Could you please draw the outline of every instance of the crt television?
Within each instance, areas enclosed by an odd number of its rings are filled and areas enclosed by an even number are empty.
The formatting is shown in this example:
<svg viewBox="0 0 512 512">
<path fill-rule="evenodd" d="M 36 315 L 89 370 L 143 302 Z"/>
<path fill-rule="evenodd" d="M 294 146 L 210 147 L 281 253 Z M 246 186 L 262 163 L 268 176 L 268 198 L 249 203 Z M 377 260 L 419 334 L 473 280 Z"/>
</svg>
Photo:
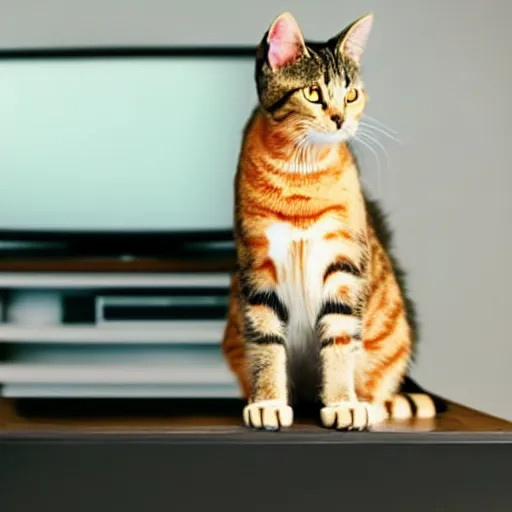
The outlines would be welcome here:
<svg viewBox="0 0 512 512">
<path fill-rule="evenodd" d="M 0 240 L 90 242 L 92 237 L 100 243 L 147 241 L 157 237 L 226 241 L 232 239 L 233 181 L 244 126 L 257 102 L 254 74 L 255 50 L 250 48 L 174 48 L 137 49 L 0 51 L 0 121 L 2 128 L 0 159 Z"/>
</svg>

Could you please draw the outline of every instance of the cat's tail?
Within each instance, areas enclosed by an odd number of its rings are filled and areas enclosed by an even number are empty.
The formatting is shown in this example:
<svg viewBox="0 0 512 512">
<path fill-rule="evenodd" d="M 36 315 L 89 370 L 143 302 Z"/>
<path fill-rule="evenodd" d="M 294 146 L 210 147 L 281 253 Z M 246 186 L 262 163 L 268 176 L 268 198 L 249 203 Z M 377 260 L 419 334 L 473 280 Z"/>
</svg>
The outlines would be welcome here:
<svg viewBox="0 0 512 512">
<path fill-rule="evenodd" d="M 413 380 L 409 377 L 405 377 L 398 394 L 394 396 L 392 400 L 386 404 L 387 413 L 389 418 L 399 420 L 416 418 L 420 419 L 433 418 L 441 414 L 447 410 L 447 404 L 445 400 L 430 393 L 423 389 Z"/>
</svg>

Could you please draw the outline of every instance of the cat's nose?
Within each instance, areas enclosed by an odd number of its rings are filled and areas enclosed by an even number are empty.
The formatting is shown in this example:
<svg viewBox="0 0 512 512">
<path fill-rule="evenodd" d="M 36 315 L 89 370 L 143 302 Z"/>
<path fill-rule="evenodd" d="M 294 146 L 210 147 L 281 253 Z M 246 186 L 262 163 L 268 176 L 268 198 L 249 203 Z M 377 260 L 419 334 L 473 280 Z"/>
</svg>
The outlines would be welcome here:
<svg viewBox="0 0 512 512">
<path fill-rule="evenodd" d="M 331 120 L 336 124 L 336 128 L 339 129 L 341 128 L 343 121 L 342 117 L 340 115 L 336 114 L 331 116 Z"/>
</svg>

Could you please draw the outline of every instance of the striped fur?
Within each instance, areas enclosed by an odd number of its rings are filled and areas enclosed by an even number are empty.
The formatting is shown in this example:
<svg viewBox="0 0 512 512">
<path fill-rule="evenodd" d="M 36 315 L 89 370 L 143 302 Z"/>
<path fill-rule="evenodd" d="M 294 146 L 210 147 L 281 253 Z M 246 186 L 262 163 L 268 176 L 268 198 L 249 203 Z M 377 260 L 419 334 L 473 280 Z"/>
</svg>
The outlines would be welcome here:
<svg viewBox="0 0 512 512">
<path fill-rule="evenodd" d="M 359 69 L 360 59 L 371 24 L 371 16 L 363 17 L 324 45 L 306 44 L 296 23 L 290 13 L 279 16 L 264 37 L 257 56 L 256 79 L 260 103 L 246 127 L 235 184 L 235 235 L 239 268 L 232 278 L 229 312 L 223 343 L 224 356 L 239 380 L 243 394 L 249 402 L 243 413 L 245 424 L 273 430 L 293 424 L 292 405 L 297 401 L 320 402 L 323 425 L 340 429 L 363 429 L 386 418 L 431 417 L 437 413 L 434 401 L 425 393 L 399 394 L 413 352 L 414 336 L 408 307 L 392 258 L 379 234 L 380 217 L 374 216 L 360 185 L 357 165 L 347 143 L 356 131 L 367 100 Z"/>
</svg>

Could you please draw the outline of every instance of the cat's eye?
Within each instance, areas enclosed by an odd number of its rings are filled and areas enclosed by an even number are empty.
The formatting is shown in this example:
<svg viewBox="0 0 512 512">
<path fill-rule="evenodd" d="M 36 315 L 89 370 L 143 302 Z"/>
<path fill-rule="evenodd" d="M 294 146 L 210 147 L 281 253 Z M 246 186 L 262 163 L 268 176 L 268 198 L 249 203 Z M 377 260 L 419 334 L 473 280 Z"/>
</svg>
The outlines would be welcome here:
<svg viewBox="0 0 512 512">
<path fill-rule="evenodd" d="M 357 89 L 350 89 L 346 94 L 345 99 L 347 103 L 351 103 L 356 101 L 358 99 L 359 95 Z"/>
<path fill-rule="evenodd" d="M 315 86 L 310 86 L 303 89 L 303 91 L 305 98 L 309 101 L 313 103 L 321 103 L 322 99 L 321 92 L 319 87 L 314 85 Z"/>
</svg>

